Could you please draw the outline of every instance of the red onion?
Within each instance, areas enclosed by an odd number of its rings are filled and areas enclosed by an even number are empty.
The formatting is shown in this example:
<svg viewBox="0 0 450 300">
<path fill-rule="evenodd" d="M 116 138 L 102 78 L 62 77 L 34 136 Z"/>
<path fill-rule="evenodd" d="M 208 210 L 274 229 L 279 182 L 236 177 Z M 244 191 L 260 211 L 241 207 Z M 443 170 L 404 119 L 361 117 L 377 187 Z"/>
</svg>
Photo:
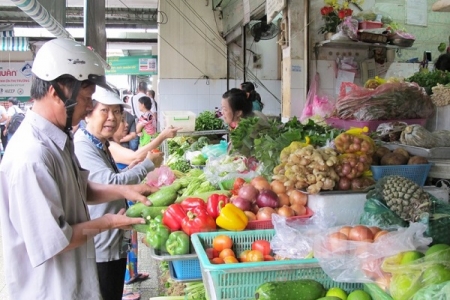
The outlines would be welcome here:
<svg viewBox="0 0 450 300">
<path fill-rule="evenodd" d="M 232 203 L 239 208 L 244 211 L 250 211 L 252 206 L 252 202 L 248 200 L 238 196 L 232 200 Z"/>
<path fill-rule="evenodd" d="M 249 184 L 244 184 L 239 190 L 238 196 L 245 199 L 250 201 L 254 201 L 258 195 L 259 191 L 253 186 Z"/>
<path fill-rule="evenodd" d="M 277 195 L 273 191 L 269 190 L 261 190 L 257 198 L 256 199 L 256 203 L 260 208 L 264 207 L 268 207 L 275 208 L 279 206 L 278 204 L 279 200 Z"/>
</svg>

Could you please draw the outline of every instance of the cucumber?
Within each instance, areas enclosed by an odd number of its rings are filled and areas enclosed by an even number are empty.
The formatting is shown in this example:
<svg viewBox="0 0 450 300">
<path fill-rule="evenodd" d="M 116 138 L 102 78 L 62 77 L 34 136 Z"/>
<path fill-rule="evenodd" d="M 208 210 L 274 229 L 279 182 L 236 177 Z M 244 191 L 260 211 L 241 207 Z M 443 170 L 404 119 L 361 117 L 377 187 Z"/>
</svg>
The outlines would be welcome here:
<svg viewBox="0 0 450 300">
<path fill-rule="evenodd" d="M 142 217 L 142 210 L 147 207 L 146 205 L 140 202 L 138 202 L 131 206 L 126 210 L 126 216 L 133 218 Z"/>
<path fill-rule="evenodd" d="M 148 225 L 149 221 L 153 219 L 158 216 L 162 216 L 164 210 L 165 211 L 167 208 L 167 206 L 147 206 L 141 211 L 141 215 L 146 221 Z"/>
<path fill-rule="evenodd" d="M 284 300 L 288 299 L 305 300 L 315 300 L 326 295 L 326 291 L 322 284 L 314 280 L 307 279 L 298 280 L 281 282 L 269 282 L 265 283 L 258 287 L 255 293 L 255 298 L 259 300 Z"/>
<path fill-rule="evenodd" d="M 342 300 L 341 298 L 333 296 L 324 296 L 326 297 L 322 297 L 318 299 L 315 300 Z"/>
<path fill-rule="evenodd" d="M 146 233 L 149 228 L 149 225 L 147 224 L 134 224 L 133 226 L 132 224 L 133 230 L 134 230 L 141 233 Z"/>
<path fill-rule="evenodd" d="M 164 187 L 149 196 L 148 197 L 148 198 L 151 202 L 153 206 L 167 206 L 173 204 L 177 197 L 177 191 L 168 187 Z"/>
</svg>

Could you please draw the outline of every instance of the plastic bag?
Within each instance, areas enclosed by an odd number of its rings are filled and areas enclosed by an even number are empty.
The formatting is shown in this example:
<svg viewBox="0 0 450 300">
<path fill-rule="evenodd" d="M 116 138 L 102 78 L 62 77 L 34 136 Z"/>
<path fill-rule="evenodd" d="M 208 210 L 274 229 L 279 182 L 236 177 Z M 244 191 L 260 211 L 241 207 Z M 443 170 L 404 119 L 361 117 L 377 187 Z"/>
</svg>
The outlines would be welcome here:
<svg viewBox="0 0 450 300">
<path fill-rule="evenodd" d="M 271 241 L 271 248 L 273 252 L 281 258 L 296 259 L 300 259 L 311 258 L 312 254 L 314 237 L 328 228 L 333 227 L 336 221 L 332 218 L 325 218 L 323 214 L 319 213 L 315 213 L 310 219 L 298 219 L 293 221 L 277 214 L 272 214 L 272 221 L 275 230 L 275 234 Z"/>
<path fill-rule="evenodd" d="M 344 35 L 352 40 L 358 40 L 358 20 L 354 19 L 350 16 L 351 17 L 347 17 L 338 25 L 337 29 L 338 31 L 343 33 Z"/>
<path fill-rule="evenodd" d="M 417 292 L 413 296 L 412 300 L 450 300 L 450 281 L 448 281 L 443 283 L 430 285 L 421 289 Z"/>
<path fill-rule="evenodd" d="M 447 281 L 450 281 L 450 248 L 448 248 L 443 250 L 435 252 L 422 258 L 414 260 L 406 264 L 400 264 L 401 260 L 403 257 L 403 253 L 387 258 L 383 261 L 382 268 L 383 271 L 391 274 L 392 276 L 390 281 L 389 292 L 394 299 L 399 300 L 410 300 L 421 288 L 425 288 L 433 285 Z M 424 298 L 415 298 L 413 299 L 426 299 Z M 437 298 L 429 298 L 434 300 Z"/>
<path fill-rule="evenodd" d="M 426 229 L 426 225 L 419 223 L 411 223 L 410 227 L 406 228 L 397 228 L 381 237 L 376 242 L 354 241 L 338 239 L 330 235 L 340 231 L 341 227 L 331 228 L 328 232 L 317 235 L 313 246 L 314 254 L 325 273 L 335 281 L 340 282 L 357 282 L 361 283 L 374 282 L 380 278 L 384 278 L 387 274 L 381 269 L 381 265 L 385 257 L 396 255 L 400 252 L 414 250 L 425 247 L 431 242 L 431 238 L 427 238 L 423 236 Z"/>
<path fill-rule="evenodd" d="M 331 114 L 334 109 L 334 105 L 330 103 L 330 102 L 327 96 L 318 96 L 319 75 L 320 74 L 316 73 L 309 89 L 305 106 L 300 117 L 300 121 L 303 121 L 314 116 L 318 116 L 323 118 Z"/>
<path fill-rule="evenodd" d="M 402 82 L 386 83 L 379 86 L 375 89 L 367 89 L 350 83 L 345 82 L 341 85 L 340 94 L 336 103 L 336 115 L 342 119 L 354 119 L 363 121 L 376 120 L 420 119 L 426 119 L 434 113 L 434 106 L 430 97 L 426 94 L 425 90 L 414 83 Z"/>
<path fill-rule="evenodd" d="M 204 146 L 201 151 L 203 155 L 207 158 L 214 157 L 212 158 L 216 158 L 225 155 L 227 152 L 228 145 L 226 141 L 225 140 L 221 140 L 219 144 Z"/>
<path fill-rule="evenodd" d="M 254 158 L 247 158 L 243 156 L 234 155 L 230 156 L 228 155 L 224 155 L 220 157 L 213 157 L 208 160 L 204 169 L 204 173 L 208 181 L 217 186 L 220 182 L 232 179 L 239 177 L 245 179 L 251 179 L 261 174 L 261 167 L 258 163 Z"/>
<path fill-rule="evenodd" d="M 176 177 L 170 168 L 166 166 L 162 166 L 158 168 L 147 174 L 147 179 L 146 184 L 153 187 L 159 187 L 166 186 L 172 184 Z"/>
<path fill-rule="evenodd" d="M 373 198 L 368 198 L 364 205 L 364 211 L 360 219 L 360 223 L 367 226 L 376 226 L 381 228 L 385 228 L 393 226 L 398 226 L 403 227 L 408 226 L 406 222 L 398 216 L 381 201 L 377 199 Z"/>
</svg>

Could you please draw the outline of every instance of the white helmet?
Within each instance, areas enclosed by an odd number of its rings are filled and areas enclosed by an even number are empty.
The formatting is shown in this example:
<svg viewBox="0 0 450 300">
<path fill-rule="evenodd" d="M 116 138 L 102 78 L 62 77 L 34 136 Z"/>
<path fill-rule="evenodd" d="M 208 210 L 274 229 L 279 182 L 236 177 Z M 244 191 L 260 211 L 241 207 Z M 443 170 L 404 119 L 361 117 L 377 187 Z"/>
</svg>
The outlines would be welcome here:
<svg viewBox="0 0 450 300">
<path fill-rule="evenodd" d="M 96 89 L 95 93 L 92 95 L 92 99 L 103 104 L 108 105 L 121 105 L 125 108 L 130 108 L 130 105 L 127 104 L 122 101 L 117 93 L 99 86 L 97 86 Z"/>
<path fill-rule="evenodd" d="M 69 75 L 80 81 L 89 80 L 94 83 L 108 88 L 105 78 L 105 67 L 109 66 L 93 51 L 82 44 L 70 39 L 63 39 L 59 38 L 48 41 L 39 49 L 33 62 L 32 71 L 37 77 L 45 81 L 51 81 L 63 75 Z"/>
</svg>

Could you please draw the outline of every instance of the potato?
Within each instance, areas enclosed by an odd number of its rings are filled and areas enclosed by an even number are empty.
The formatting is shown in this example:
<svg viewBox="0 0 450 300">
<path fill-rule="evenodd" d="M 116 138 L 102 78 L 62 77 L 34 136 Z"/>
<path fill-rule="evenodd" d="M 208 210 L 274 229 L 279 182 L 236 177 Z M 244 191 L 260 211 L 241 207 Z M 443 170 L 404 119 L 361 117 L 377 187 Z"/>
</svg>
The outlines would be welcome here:
<svg viewBox="0 0 450 300">
<path fill-rule="evenodd" d="M 402 155 L 406 157 L 408 160 L 410 156 L 409 154 L 405 149 L 401 148 L 398 148 L 394 150 L 393 153 L 397 153 Z"/>
<path fill-rule="evenodd" d="M 408 161 L 408 165 L 426 164 L 428 164 L 428 160 L 424 157 L 418 156 L 412 156 Z"/>
<path fill-rule="evenodd" d="M 392 152 L 387 148 L 382 146 L 381 146 L 376 150 L 375 155 L 376 156 L 379 158 L 381 158 L 388 153 Z"/>
<path fill-rule="evenodd" d="M 381 165 L 403 165 L 407 164 L 408 160 L 404 155 L 397 153 L 389 153 L 385 155 L 384 155 L 381 160 Z"/>
</svg>

